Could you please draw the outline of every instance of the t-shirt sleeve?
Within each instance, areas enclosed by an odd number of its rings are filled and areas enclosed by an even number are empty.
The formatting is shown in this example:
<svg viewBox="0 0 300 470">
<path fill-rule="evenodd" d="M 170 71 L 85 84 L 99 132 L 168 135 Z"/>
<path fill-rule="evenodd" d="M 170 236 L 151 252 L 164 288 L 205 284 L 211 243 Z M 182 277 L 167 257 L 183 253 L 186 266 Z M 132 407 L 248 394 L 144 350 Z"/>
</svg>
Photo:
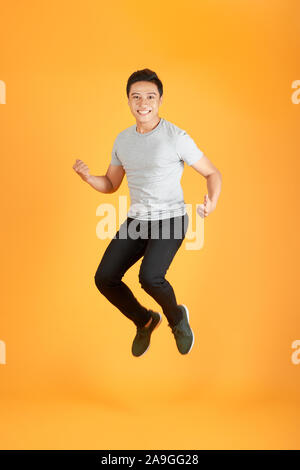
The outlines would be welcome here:
<svg viewBox="0 0 300 470">
<path fill-rule="evenodd" d="M 198 147 L 193 139 L 183 129 L 182 132 L 177 135 L 176 146 L 177 152 L 180 157 L 180 159 L 187 163 L 187 165 L 191 165 L 197 161 L 205 155 Z"/>
<path fill-rule="evenodd" d="M 122 164 L 118 156 L 117 147 L 117 137 L 114 142 L 111 154 L 111 159 L 110 164 L 113 165 L 122 165 Z"/>
</svg>

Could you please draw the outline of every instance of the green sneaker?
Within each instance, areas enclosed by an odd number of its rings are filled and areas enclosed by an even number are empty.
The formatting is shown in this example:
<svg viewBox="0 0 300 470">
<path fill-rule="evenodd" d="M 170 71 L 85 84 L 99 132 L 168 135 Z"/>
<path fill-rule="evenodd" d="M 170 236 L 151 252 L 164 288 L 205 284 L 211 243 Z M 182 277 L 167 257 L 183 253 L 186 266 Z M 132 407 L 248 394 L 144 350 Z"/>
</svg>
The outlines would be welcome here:
<svg viewBox="0 0 300 470">
<path fill-rule="evenodd" d="M 177 306 L 181 309 L 183 314 L 183 318 L 173 327 L 169 324 L 168 325 L 171 329 L 176 341 L 177 347 L 181 354 L 186 354 L 190 352 L 194 343 L 194 335 L 192 330 L 189 324 L 189 313 L 187 307 L 182 304 Z"/>
<path fill-rule="evenodd" d="M 146 353 L 149 348 L 151 335 L 154 329 L 158 327 L 162 320 L 161 314 L 151 311 L 150 312 L 152 316 L 152 321 L 148 327 L 137 327 L 137 332 L 132 345 L 132 354 L 137 357 L 139 357 Z"/>
</svg>

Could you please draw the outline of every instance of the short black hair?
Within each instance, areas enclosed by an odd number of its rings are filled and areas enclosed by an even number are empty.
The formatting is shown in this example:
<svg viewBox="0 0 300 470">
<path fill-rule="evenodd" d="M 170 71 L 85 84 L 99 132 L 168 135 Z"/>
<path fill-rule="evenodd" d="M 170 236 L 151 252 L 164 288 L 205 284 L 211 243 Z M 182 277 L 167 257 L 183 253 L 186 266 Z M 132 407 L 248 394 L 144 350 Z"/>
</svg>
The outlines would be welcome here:
<svg viewBox="0 0 300 470">
<path fill-rule="evenodd" d="M 128 99 L 131 85 L 136 82 L 141 81 L 147 81 L 152 82 L 156 84 L 160 95 L 160 98 L 163 94 L 163 85 L 161 81 L 155 72 L 147 68 L 140 70 L 138 70 L 131 74 L 127 82 L 126 91 Z"/>
</svg>

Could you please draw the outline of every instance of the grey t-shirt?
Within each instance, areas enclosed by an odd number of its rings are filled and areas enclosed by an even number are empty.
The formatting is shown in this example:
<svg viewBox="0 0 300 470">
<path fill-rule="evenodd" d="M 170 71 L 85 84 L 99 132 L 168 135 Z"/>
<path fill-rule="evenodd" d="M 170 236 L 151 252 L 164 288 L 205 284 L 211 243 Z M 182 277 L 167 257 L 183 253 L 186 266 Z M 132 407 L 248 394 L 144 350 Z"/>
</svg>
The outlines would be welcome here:
<svg viewBox="0 0 300 470">
<path fill-rule="evenodd" d="M 142 134 L 137 131 L 135 124 L 120 132 L 115 139 L 113 146 L 110 164 L 115 165 L 122 165 L 125 171 L 129 188 L 131 203 L 127 216 L 141 220 L 156 220 L 185 215 L 186 210 L 182 187 L 180 182 L 185 162 L 190 166 L 205 155 L 197 146 L 193 139 L 183 130 L 174 124 L 161 117 L 159 123 L 152 131 Z"/>
</svg>

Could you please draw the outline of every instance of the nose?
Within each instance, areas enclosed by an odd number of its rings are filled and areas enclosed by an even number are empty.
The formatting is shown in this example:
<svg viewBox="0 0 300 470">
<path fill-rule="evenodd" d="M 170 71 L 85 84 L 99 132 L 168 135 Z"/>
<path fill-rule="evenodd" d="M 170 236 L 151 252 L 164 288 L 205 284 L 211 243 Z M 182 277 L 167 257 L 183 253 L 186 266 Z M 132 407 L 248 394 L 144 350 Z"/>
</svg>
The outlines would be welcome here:
<svg viewBox="0 0 300 470">
<path fill-rule="evenodd" d="M 141 98 L 139 105 L 140 103 L 140 107 L 144 108 L 145 107 L 146 109 L 147 105 L 147 98 Z"/>
</svg>

